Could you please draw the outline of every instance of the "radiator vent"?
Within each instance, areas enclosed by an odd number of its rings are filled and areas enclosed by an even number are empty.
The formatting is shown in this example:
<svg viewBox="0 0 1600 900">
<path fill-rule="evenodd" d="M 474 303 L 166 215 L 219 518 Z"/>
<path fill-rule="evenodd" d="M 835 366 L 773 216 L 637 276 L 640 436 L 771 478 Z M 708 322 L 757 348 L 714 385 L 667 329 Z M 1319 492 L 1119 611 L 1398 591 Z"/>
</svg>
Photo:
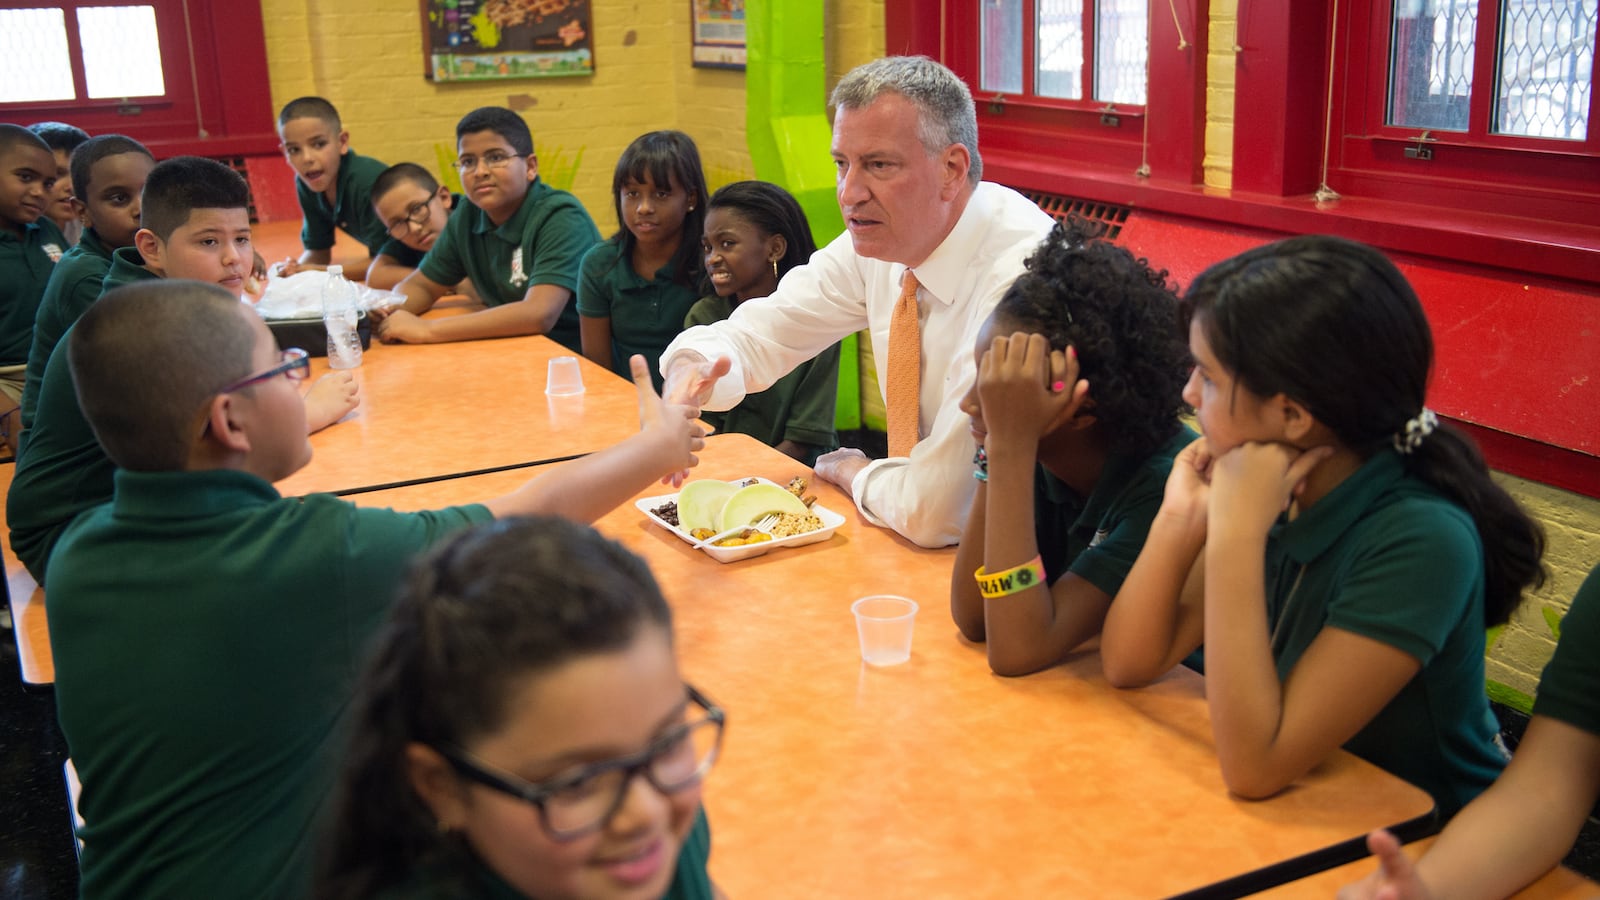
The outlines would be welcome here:
<svg viewBox="0 0 1600 900">
<path fill-rule="evenodd" d="M 1120 234 L 1132 210 L 1127 207 L 1036 191 L 1023 191 L 1024 196 L 1036 203 L 1041 209 L 1058 221 L 1063 221 L 1069 216 L 1101 222 L 1107 226 L 1106 237 L 1115 240 Z"/>
</svg>

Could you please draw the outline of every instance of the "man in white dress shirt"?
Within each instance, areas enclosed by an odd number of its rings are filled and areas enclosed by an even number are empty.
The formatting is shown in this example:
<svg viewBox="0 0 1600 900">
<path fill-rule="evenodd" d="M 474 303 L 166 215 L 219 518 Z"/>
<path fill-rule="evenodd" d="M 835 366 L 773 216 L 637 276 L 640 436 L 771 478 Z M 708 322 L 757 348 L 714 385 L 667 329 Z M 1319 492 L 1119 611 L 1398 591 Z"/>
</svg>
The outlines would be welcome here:
<svg viewBox="0 0 1600 900">
<path fill-rule="evenodd" d="M 974 107 L 968 88 L 947 68 L 924 57 L 888 57 L 857 67 L 841 80 L 831 96 L 835 112 L 832 151 L 837 169 L 837 195 L 847 232 L 816 253 L 807 264 L 790 271 L 770 298 L 741 304 L 729 320 L 685 330 L 661 355 L 666 397 L 713 410 L 729 409 L 852 332 L 869 331 L 879 383 L 889 398 L 889 323 L 908 269 L 916 277 L 921 359 L 915 446 L 908 455 L 874 461 L 848 447 L 822 456 L 815 465 L 818 476 L 849 490 L 864 517 L 926 548 L 958 543 L 975 488 L 972 461 L 976 446 L 959 403 L 974 380 L 973 349 L 979 328 L 1054 222 L 1022 194 L 982 181 Z"/>
</svg>

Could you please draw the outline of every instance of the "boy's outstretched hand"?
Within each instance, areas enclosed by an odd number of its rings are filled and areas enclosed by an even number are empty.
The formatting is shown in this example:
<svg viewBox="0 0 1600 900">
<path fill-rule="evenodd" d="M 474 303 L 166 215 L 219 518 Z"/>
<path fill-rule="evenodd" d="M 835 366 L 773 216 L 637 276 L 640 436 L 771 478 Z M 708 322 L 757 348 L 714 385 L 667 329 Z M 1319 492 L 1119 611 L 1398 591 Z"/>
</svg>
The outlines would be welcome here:
<svg viewBox="0 0 1600 900">
<path fill-rule="evenodd" d="M 336 422 L 359 405 L 359 384 L 351 371 L 336 371 L 324 375 L 315 381 L 304 398 L 308 433 L 315 433 Z"/>
<path fill-rule="evenodd" d="M 642 432 L 658 437 L 662 455 L 662 468 L 679 474 L 679 478 L 699 462 L 696 452 L 704 448 L 706 434 L 697 421 L 699 413 L 697 406 L 668 402 L 656 393 L 648 365 L 643 355 L 635 354 L 630 359 L 631 373 L 636 386 Z"/>
<path fill-rule="evenodd" d="M 1379 863 L 1379 868 L 1365 879 L 1342 888 L 1338 895 L 1339 900 L 1432 900 L 1432 893 L 1418 876 L 1413 862 L 1404 852 L 1398 840 L 1384 829 L 1369 833 L 1367 840 L 1368 848 Z"/>
<path fill-rule="evenodd" d="M 724 356 L 711 361 L 692 351 L 682 351 L 674 356 L 671 367 L 665 374 L 661 401 L 670 406 L 679 405 L 692 408 L 694 416 L 698 416 L 699 409 L 708 400 L 717 381 L 731 370 L 731 360 Z M 662 483 L 680 487 L 688 475 L 687 468 L 662 477 Z M 636 384 L 639 376 L 639 368 L 634 364 L 633 371 Z M 704 432 L 702 428 L 702 445 Z"/>
</svg>

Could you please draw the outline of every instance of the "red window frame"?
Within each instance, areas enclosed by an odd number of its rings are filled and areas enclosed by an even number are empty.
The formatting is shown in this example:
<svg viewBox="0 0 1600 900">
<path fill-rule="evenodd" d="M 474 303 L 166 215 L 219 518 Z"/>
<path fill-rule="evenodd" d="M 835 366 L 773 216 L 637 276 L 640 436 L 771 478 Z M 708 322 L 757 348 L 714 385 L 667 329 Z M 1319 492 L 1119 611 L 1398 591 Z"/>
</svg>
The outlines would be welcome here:
<svg viewBox="0 0 1600 900">
<path fill-rule="evenodd" d="M 276 153 L 276 142 L 260 4 L 214 4 L 192 0 L 0 0 L 0 9 L 59 8 L 64 14 L 75 87 L 80 99 L 0 104 L 0 119 L 26 124 L 49 120 L 66 121 L 92 134 L 121 133 L 144 142 L 159 157 L 188 153 L 224 156 Z M 155 9 L 166 93 L 162 96 L 121 99 L 90 99 L 80 96 L 86 91 L 82 51 L 75 15 L 79 8 L 147 4 Z"/>
<path fill-rule="evenodd" d="M 939 57 L 973 88 L 982 145 L 987 153 L 1056 157 L 1079 164 L 1134 168 L 1139 165 L 1141 128 L 1146 107 L 1142 105 L 1112 104 L 1094 99 L 1097 10 L 1095 0 L 1085 0 L 1083 15 L 1084 42 L 1083 99 L 1075 100 L 1037 96 L 1034 92 L 1037 33 L 1036 0 L 1022 1 L 1022 93 L 998 92 L 982 88 L 982 0 L 943 0 L 940 21 L 943 34 L 935 38 L 943 50 Z"/>
<path fill-rule="evenodd" d="M 1430 131 L 1426 141 L 1419 141 L 1423 128 L 1388 125 L 1390 51 L 1394 3 L 1383 0 L 1369 4 L 1347 4 L 1335 25 L 1347 50 L 1336 65 L 1335 128 L 1335 152 L 1330 163 L 1329 184 L 1340 193 L 1474 211 L 1506 213 L 1555 222 L 1600 222 L 1600 92 L 1591 88 L 1587 138 L 1581 141 L 1494 134 L 1491 129 L 1496 93 L 1502 0 L 1479 0 L 1469 124 L 1466 132 Z M 1408 158 L 1407 150 L 1415 148 L 1431 158 Z M 1600 33 L 1597 29 L 1595 52 L 1600 59 Z"/>
</svg>

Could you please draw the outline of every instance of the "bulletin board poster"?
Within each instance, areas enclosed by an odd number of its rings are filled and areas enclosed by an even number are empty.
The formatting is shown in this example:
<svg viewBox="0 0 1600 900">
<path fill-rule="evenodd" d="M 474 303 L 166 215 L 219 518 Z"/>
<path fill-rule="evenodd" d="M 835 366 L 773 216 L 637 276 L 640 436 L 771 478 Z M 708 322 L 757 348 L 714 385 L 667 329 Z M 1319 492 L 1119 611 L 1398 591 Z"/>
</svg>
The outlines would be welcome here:
<svg viewBox="0 0 1600 900">
<path fill-rule="evenodd" d="M 436 83 L 592 75 L 594 71 L 591 0 L 422 0 L 427 77 Z"/>
<path fill-rule="evenodd" d="M 692 65 L 702 67 L 744 69 L 746 64 L 746 39 L 745 0 L 692 0 Z"/>
</svg>

